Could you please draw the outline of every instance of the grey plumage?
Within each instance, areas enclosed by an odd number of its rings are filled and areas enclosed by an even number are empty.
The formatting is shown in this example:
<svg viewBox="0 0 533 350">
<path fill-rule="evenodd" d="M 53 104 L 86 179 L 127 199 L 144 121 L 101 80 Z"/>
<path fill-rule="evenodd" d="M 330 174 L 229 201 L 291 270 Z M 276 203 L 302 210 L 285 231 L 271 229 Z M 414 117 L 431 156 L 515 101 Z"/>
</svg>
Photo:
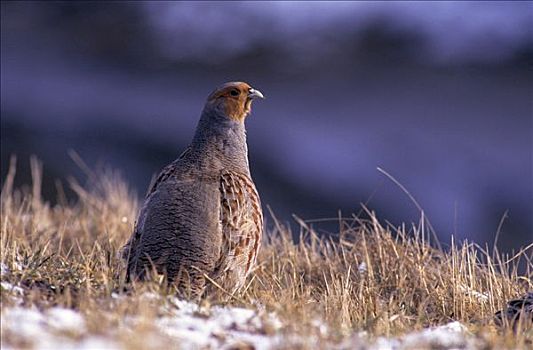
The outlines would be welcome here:
<svg viewBox="0 0 533 350">
<path fill-rule="evenodd" d="M 140 211 L 134 232 L 122 252 L 127 264 L 127 277 L 135 279 L 144 279 L 151 269 L 167 275 L 168 281 L 175 284 L 181 292 L 195 296 L 201 295 L 206 285 L 206 275 L 231 292 L 242 286 L 256 259 L 262 232 L 262 216 L 259 198 L 251 177 L 249 168 L 244 120 L 250 111 L 250 104 L 253 97 L 262 95 L 245 83 L 227 83 L 211 94 L 205 106 L 190 146 L 178 159 L 163 169 L 150 189 Z M 235 99 L 235 91 L 242 94 Z"/>
</svg>

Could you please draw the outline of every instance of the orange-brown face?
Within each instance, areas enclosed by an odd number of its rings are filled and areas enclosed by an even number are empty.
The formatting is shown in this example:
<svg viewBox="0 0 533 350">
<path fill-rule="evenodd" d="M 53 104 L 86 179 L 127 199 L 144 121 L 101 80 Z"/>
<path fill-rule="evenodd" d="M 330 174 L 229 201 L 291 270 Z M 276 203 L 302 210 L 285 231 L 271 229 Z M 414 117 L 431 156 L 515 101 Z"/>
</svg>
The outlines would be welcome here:
<svg viewBox="0 0 533 350">
<path fill-rule="evenodd" d="M 243 82 L 230 82 L 225 84 L 224 84 L 215 90 L 208 98 L 207 103 L 216 108 L 220 108 L 225 115 L 234 120 L 243 121 L 248 116 L 251 111 L 251 106 L 253 98 L 264 98 L 261 92 L 252 88 L 251 86 Z"/>
</svg>

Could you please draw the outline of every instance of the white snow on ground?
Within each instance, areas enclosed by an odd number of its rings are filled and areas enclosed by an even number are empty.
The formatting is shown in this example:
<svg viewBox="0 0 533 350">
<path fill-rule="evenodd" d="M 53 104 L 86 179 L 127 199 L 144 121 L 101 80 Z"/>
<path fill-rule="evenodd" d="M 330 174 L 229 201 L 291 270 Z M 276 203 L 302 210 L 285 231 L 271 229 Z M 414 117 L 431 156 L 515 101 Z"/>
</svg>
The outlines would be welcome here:
<svg viewBox="0 0 533 350">
<path fill-rule="evenodd" d="M 401 350 L 424 349 L 464 349 L 468 350 L 473 349 L 479 349 L 480 345 L 476 339 L 467 329 L 464 325 L 459 322 L 452 322 L 442 326 L 434 327 L 412 332 L 403 336 L 390 338 L 380 337 L 374 340 L 368 340 L 368 335 L 364 332 L 356 333 L 353 337 L 346 341 L 338 348 L 343 349 L 353 349 L 357 343 L 361 348 L 369 350 Z"/>
<path fill-rule="evenodd" d="M 280 329 L 282 325 L 281 321 L 272 313 L 259 313 L 254 310 L 235 307 L 228 307 L 214 306 L 208 309 L 199 307 L 198 305 L 175 298 L 169 300 L 174 306 L 169 315 L 158 318 L 156 322 L 157 329 L 162 333 L 172 338 L 180 339 L 183 348 L 216 348 L 244 343 L 253 345 L 255 349 L 270 349 L 280 344 L 281 337 L 264 334 L 265 326 L 275 331 Z"/>
<path fill-rule="evenodd" d="M 94 336 L 86 337 L 76 341 L 76 337 L 86 332 L 85 321 L 79 313 L 69 309 L 61 308 L 57 307 L 42 311 L 32 308 L 12 307 L 14 308 L 3 308 L 1 329 L 2 337 L 1 348 L 4 350 L 30 346 L 36 349 L 122 349 L 119 345 L 111 339 Z M 5 340 L 9 337 L 16 340 L 16 344 L 6 344 Z"/>
<path fill-rule="evenodd" d="M 464 292 L 464 293 L 473 297 L 477 299 L 478 301 L 483 302 L 489 301 L 489 295 L 486 293 L 482 293 L 475 290 L 473 290 L 473 289 L 463 285 L 459 285 L 459 289 Z"/>
<path fill-rule="evenodd" d="M 82 333 L 86 331 L 86 326 L 84 318 L 77 312 L 73 310 L 69 309 L 59 308 L 50 308 L 46 313 L 48 326 L 52 329 L 59 331 L 63 331 L 75 333 Z"/>
<path fill-rule="evenodd" d="M 8 274 L 9 273 L 9 269 L 7 265 L 3 263 L 0 263 L 0 276 L 3 276 Z"/>
<path fill-rule="evenodd" d="M 21 287 L 15 286 L 8 282 L 0 282 L 0 288 L 11 293 L 15 295 L 22 295 L 24 294 L 24 290 Z"/>
<path fill-rule="evenodd" d="M 3 263 L 0 263 L 0 277 L 3 277 L 9 275 L 11 271 L 7 264 Z M 23 270 L 23 266 L 18 262 L 14 262 L 13 265 L 14 269 L 18 271 L 22 271 Z"/>
<path fill-rule="evenodd" d="M 253 310 L 235 307 L 214 306 L 208 309 L 186 301 L 170 298 L 161 311 L 164 315 L 157 318 L 154 323 L 155 329 L 155 337 L 146 337 L 147 342 L 150 338 L 157 339 L 158 335 L 173 339 L 184 348 L 200 348 L 205 349 L 227 347 L 247 344 L 253 345 L 255 349 L 270 349 L 281 345 L 282 337 L 275 335 L 267 335 L 264 330 L 266 326 L 273 331 L 278 331 L 282 324 L 273 313 L 259 313 Z M 9 349 L 11 345 L 4 342 L 8 339 L 15 339 L 23 344 L 28 344 L 35 349 L 80 348 L 88 349 L 95 348 L 115 349 L 123 347 L 114 338 L 119 330 L 110 330 L 105 337 L 96 337 L 88 334 L 86 323 L 82 314 L 73 310 L 57 307 L 53 307 L 43 311 L 32 308 L 14 307 L 3 307 L 2 312 L 2 349 Z M 143 321 L 140 317 L 127 317 L 123 324 L 127 331 L 132 331 L 136 325 Z M 147 294 L 142 296 L 148 300 L 158 298 L 154 294 Z"/>
<path fill-rule="evenodd" d="M 0 289 L 2 292 L 2 297 L 9 296 L 10 300 L 14 303 L 18 305 L 22 303 L 24 294 L 24 290 L 19 286 L 14 285 L 6 281 L 1 281 L 0 284 Z M 11 272 L 8 266 L 4 263 L 0 263 L 0 277 L 4 280 L 6 275 L 7 277 Z M 16 263 L 15 266 L 15 270 L 21 268 L 20 264 Z"/>
<path fill-rule="evenodd" d="M 474 338 L 464 325 L 459 322 L 451 322 L 446 325 L 422 330 L 422 331 L 411 333 L 401 338 L 401 345 L 397 348 L 402 349 L 434 348 L 455 349 L 477 349 L 478 347 Z"/>
<path fill-rule="evenodd" d="M 243 308 L 215 306 L 208 308 L 174 298 L 168 298 L 161 308 L 161 315 L 151 322 L 154 331 L 143 336 L 142 341 L 147 348 L 158 347 L 168 339 L 179 348 L 190 349 L 244 348 L 265 349 L 274 349 L 293 345 L 308 348 L 317 346 L 317 335 L 301 334 L 289 334 L 282 332 L 283 324 L 275 314 Z M 141 316 L 130 316 L 123 320 L 121 327 L 110 329 L 103 335 L 90 334 L 83 313 L 59 307 L 54 307 L 44 310 L 15 306 L 2 308 L 2 320 L 1 324 L 2 340 L 1 345 L 2 349 L 12 349 L 22 347 L 37 349 L 126 349 L 127 345 L 120 341 L 118 331 L 135 332 L 135 326 L 144 321 Z M 368 339 L 365 335 L 354 330 L 354 336 L 338 344 L 326 344 L 322 341 L 320 347 L 339 349 L 363 348 L 368 349 L 388 349 L 393 350 L 427 348 L 452 349 L 477 349 L 474 338 L 460 322 L 453 322 L 443 326 L 426 329 L 395 338 L 380 337 L 374 340 Z M 321 320 L 315 320 L 313 325 L 323 337 L 328 329 Z M 152 301 L 157 295 L 147 293 L 142 297 Z M 114 295 L 113 298 L 121 298 L 125 296 Z"/>
<path fill-rule="evenodd" d="M 363 274 L 366 273 L 368 268 L 367 269 L 367 264 L 364 262 L 363 262 L 359 264 L 358 269 L 359 273 Z"/>
</svg>

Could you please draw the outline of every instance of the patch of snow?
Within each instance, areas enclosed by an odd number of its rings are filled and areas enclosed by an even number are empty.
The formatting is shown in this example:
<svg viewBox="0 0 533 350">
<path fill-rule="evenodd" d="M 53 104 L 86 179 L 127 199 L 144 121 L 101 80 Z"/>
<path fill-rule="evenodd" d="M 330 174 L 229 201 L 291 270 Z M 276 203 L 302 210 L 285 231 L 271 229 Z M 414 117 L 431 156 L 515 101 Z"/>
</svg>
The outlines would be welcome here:
<svg viewBox="0 0 533 350">
<path fill-rule="evenodd" d="M 176 307 L 177 309 L 187 313 L 193 313 L 199 311 L 199 307 L 198 304 L 197 304 L 180 299 L 176 297 L 172 297 L 170 298 L 169 299 L 170 303 Z"/>
<path fill-rule="evenodd" d="M 75 311 L 70 309 L 62 308 L 56 307 L 58 308 L 52 308 L 46 311 L 46 315 L 48 326 L 53 329 L 58 330 L 77 333 L 81 333 L 85 332 L 86 328 L 85 320 L 79 313 Z"/>
<path fill-rule="evenodd" d="M 399 340 L 395 338 L 388 338 L 380 337 L 375 341 L 369 349 L 376 350 L 395 350 L 400 348 L 401 344 Z"/>
<path fill-rule="evenodd" d="M 215 306 L 208 308 L 175 298 L 168 298 L 161 301 L 169 301 L 160 307 L 164 315 L 153 320 L 154 330 L 142 337 L 147 345 L 159 343 L 162 335 L 172 339 L 185 348 L 217 348 L 249 345 L 256 349 L 269 349 L 284 343 L 279 335 L 269 335 L 265 328 L 271 331 L 281 329 L 282 323 L 273 313 L 259 312 L 246 308 Z M 2 334 L 30 344 L 37 349 L 53 348 L 72 349 L 111 348 L 121 348 L 120 344 L 113 340 L 119 331 L 132 332 L 136 325 L 144 321 L 142 316 L 130 316 L 125 318 L 122 328 L 112 330 L 104 337 L 88 336 L 85 319 L 80 313 L 74 310 L 56 307 L 41 311 L 33 308 L 5 307 L 2 311 Z M 155 294 L 147 293 L 140 298 L 149 301 L 162 298 Z M 2 349 L 7 347 L 11 344 L 5 344 L 5 337 L 2 337 Z"/>
<path fill-rule="evenodd" d="M 436 328 L 433 330 L 441 330 L 453 332 L 464 333 L 470 333 L 465 325 L 457 321 L 454 321 L 442 326 Z"/>
<path fill-rule="evenodd" d="M 43 327 L 43 323 L 45 319 L 44 315 L 39 310 L 31 308 L 25 308 L 16 307 L 12 308 L 2 308 L 2 321 L 1 325 L 2 333 L 2 341 L 4 340 L 4 336 L 6 333 L 11 333 L 22 339 L 39 339 L 44 332 Z M 4 348 L 3 343 L 1 348 Z"/>
<path fill-rule="evenodd" d="M 24 294 L 24 290 L 21 287 L 17 286 L 14 285 L 8 282 L 0 282 L 0 287 L 4 290 L 8 291 L 16 295 L 22 295 Z"/>
<path fill-rule="evenodd" d="M 473 348 L 469 345 L 469 341 L 468 337 L 469 333 L 466 327 L 459 322 L 455 321 L 442 326 L 425 329 L 421 331 L 412 333 L 407 335 L 402 338 L 402 343 L 401 348 L 405 349 L 422 348 L 426 347 L 433 348 L 456 349 L 458 348 L 463 349 Z"/>
<path fill-rule="evenodd" d="M 271 330 L 278 330 L 282 326 L 281 321 L 273 314 L 264 313 L 260 314 L 253 310 L 236 307 L 229 307 L 215 306 L 209 309 L 201 308 L 196 304 L 174 298 L 170 298 L 171 302 L 175 307 L 170 316 L 162 317 L 155 321 L 157 328 L 165 335 L 178 339 L 184 348 L 196 348 L 200 347 L 213 348 L 219 348 L 223 346 L 235 347 L 239 344 L 248 344 L 257 349 L 268 349 L 281 341 L 278 337 L 266 335 L 264 329 L 267 324 Z"/>
<path fill-rule="evenodd" d="M 91 336 L 81 340 L 80 342 L 69 342 L 66 347 L 63 343 L 60 347 L 56 347 L 65 350 L 65 349 L 80 350 L 93 350 L 97 349 L 116 350 L 124 349 L 124 347 L 119 345 L 118 343 L 108 338 L 97 336 Z"/>
<path fill-rule="evenodd" d="M 154 301 L 159 300 L 161 299 L 160 295 L 152 292 L 145 292 L 140 296 L 141 300 Z"/>
<path fill-rule="evenodd" d="M 466 294 L 474 297 L 480 301 L 488 301 L 489 299 L 489 295 L 486 293 L 482 293 L 475 290 L 469 287 L 462 285 L 460 285 L 459 288 Z"/>
<path fill-rule="evenodd" d="M 474 338 L 464 325 L 459 322 L 452 322 L 442 326 L 434 327 L 412 332 L 403 336 L 390 338 L 384 337 L 379 337 L 369 344 L 367 343 L 368 335 L 361 332 L 358 337 L 352 337 L 349 342 L 352 347 L 356 344 L 365 344 L 364 348 L 371 350 L 397 350 L 420 349 L 478 349 L 479 347 Z"/>
<path fill-rule="evenodd" d="M 8 338 L 16 339 L 30 345 L 34 349 L 121 349 L 118 343 L 110 339 L 98 336 L 89 336 L 78 339 L 74 339 L 64 336 L 66 332 L 81 335 L 86 332 L 85 320 L 78 312 L 68 309 L 56 307 L 43 311 L 33 308 L 11 307 L 13 308 L 2 308 L 2 312 L 1 333 L 2 333 L 1 344 L 1 349 L 9 349 L 14 348 L 9 344 L 5 343 Z"/>
<path fill-rule="evenodd" d="M 148 302 L 157 298 L 163 303 L 160 307 L 160 316 L 150 322 L 151 327 L 142 334 L 142 346 L 149 348 L 163 348 L 169 341 L 173 344 L 178 344 L 180 348 L 207 349 L 253 348 L 259 350 L 300 347 L 309 348 L 321 347 L 342 348 L 357 348 L 387 350 L 417 349 L 422 348 L 457 349 L 477 349 L 474 338 L 463 324 L 457 322 L 413 332 L 403 336 L 391 338 L 381 337 L 371 341 L 366 332 L 355 332 L 340 344 L 323 343 L 330 330 L 322 320 L 316 319 L 311 322 L 311 330 L 305 335 L 292 333 L 288 334 L 280 333 L 283 323 L 275 314 L 238 307 L 219 306 L 205 307 L 173 297 L 162 298 L 152 292 L 140 297 Z M 74 310 L 56 307 L 41 311 L 34 308 L 3 307 L 1 329 L 2 333 L 1 348 L 6 349 L 13 345 L 7 339 L 15 339 L 31 345 L 35 349 L 126 349 L 128 345 L 120 334 L 134 334 L 137 325 L 147 322 L 141 315 L 126 316 L 117 328 L 108 330 L 104 335 L 94 335 L 88 334 L 86 322 L 82 314 Z M 118 293 L 115 298 L 123 298 Z"/>
<path fill-rule="evenodd" d="M 9 269 L 7 265 L 3 263 L 0 263 L 0 276 L 4 276 L 8 274 L 9 274 Z"/>
<path fill-rule="evenodd" d="M 8 265 L 4 263 L 0 263 L 0 276 L 5 276 L 10 274 L 11 270 Z M 15 261 L 13 265 L 14 269 L 18 271 L 22 271 L 23 270 L 23 266 L 18 262 Z"/>
<path fill-rule="evenodd" d="M 358 269 L 359 273 L 361 273 L 362 274 L 367 272 L 368 268 L 367 269 L 367 264 L 364 262 L 363 262 L 359 264 Z"/>
<path fill-rule="evenodd" d="M 10 301 L 11 301 L 16 304 L 19 305 L 23 303 L 24 289 L 18 286 L 12 284 L 8 282 L 0 282 L 0 289 L 9 293 L 9 294 L 5 296 L 8 297 Z"/>
<path fill-rule="evenodd" d="M 321 335 L 325 337 L 329 333 L 329 329 L 327 325 L 320 319 L 314 319 L 313 321 L 312 319 L 311 325 L 317 329 Z"/>
</svg>

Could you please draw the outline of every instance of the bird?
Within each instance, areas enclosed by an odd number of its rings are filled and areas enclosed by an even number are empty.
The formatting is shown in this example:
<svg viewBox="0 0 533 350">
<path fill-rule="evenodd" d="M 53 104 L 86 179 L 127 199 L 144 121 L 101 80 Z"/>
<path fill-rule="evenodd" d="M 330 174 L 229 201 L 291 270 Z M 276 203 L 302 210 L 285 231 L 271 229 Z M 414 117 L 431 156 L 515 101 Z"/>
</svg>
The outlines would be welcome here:
<svg viewBox="0 0 533 350">
<path fill-rule="evenodd" d="M 246 134 L 245 121 L 250 114 L 253 100 L 264 99 L 263 93 L 244 82 L 228 82 L 218 87 L 208 96 L 190 144 L 180 156 L 162 170 L 150 186 L 141 208 L 131 236 L 122 249 L 122 257 L 125 261 L 127 281 L 144 280 L 155 273 L 164 275 L 169 284 L 174 285 L 180 294 L 191 298 L 203 296 L 209 284 L 234 295 L 242 287 L 256 263 L 263 232 L 263 217 L 259 195 L 250 172 Z"/>
<path fill-rule="evenodd" d="M 521 324 L 526 328 L 533 327 L 533 291 L 530 291 L 521 297 L 511 300 L 507 302 L 506 309 L 496 312 L 495 317 L 495 323 L 499 326 L 504 326 L 511 325 L 514 331 L 518 330 L 518 325 Z"/>
</svg>

